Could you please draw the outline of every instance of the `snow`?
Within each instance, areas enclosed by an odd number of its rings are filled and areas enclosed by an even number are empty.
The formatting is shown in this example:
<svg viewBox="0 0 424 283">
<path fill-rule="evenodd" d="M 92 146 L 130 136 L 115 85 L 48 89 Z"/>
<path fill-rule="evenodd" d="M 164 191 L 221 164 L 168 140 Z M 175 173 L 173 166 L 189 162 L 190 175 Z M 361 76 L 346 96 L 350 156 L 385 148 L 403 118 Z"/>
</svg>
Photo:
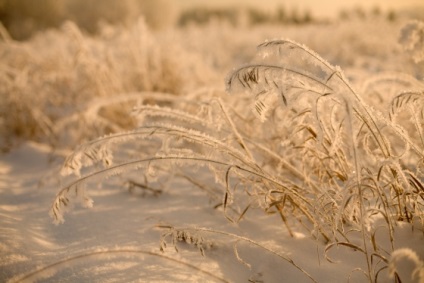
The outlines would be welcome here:
<svg viewBox="0 0 424 283">
<path fill-rule="evenodd" d="M 266 50 L 255 60 L 255 47 L 266 39 L 287 38 L 306 45 L 333 64 L 343 80 L 345 74 L 354 89 L 362 89 L 360 99 L 373 106 L 366 109 L 382 120 L 395 96 L 407 90 L 422 98 L 424 61 L 416 62 L 424 50 L 421 43 L 423 24 L 416 22 L 402 31 L 407 20 L 390 21 L 382 18 L 306 25 L 286 25 L 232 26 L 225 22 L 212 22 L 208 25 L 155 31 L 149 29 L 143 19 L 128 27 L 103 26 L 103 32 L 96 36 L 86 34 L 69 21 L 59 29 L 43 32 L 24 42 L 0 42 L 0 92 L 4 99 L 0 104 L 0 178 L 0 282 L 337 282 L 367 282 L 367 263 L 361 249 L 373 252 L 372 243 L 378 243 L 378 252 L 369 257 L 379 282 L 395 282 L 393 274 L 397 273 L 402 282 L 424 282 L 424 231 L 418 214 L 414 223 L 395 222 L 392 240 L 384 216 L 395 216 L 368 210 L 362 227 L 371 228 L 364 243 L 359 223 L 334 223 L 344 229 L 331 245 L 313 237 L 300 221 L 288 217 L 287 226 L 278 214 L 266 214 L 258 199 L 265 194 L 257 194 L 250 198 L 241 192 L 234 201 L 236 207 L 239 200 L 254 204 L 237 224 L 230 221 L 223 212 L 226 178 L 237 178 L 237 164 L 209 169 L 222 170 L 214 176 L 205 164 L 200 169 L 189 163 L 182 178 L 173 179 L 159 191 L 128 187 L 129 181 L 144 179 L 141 170 L 125 175 L 110 173 L 106 180 L 90 179 L 85 187 L 90 199 L 85 208 L 76 203 L 66 211 L 64 223 L 56 225 L 49 213 L 56 196 L 74 178 L 61 175 L 61 166 L 77 145 L 111 133 L 133 130 L 140 111 L 152 120 L 165 117 L 166 124 L 154 125 L 140 135 L 149 136 L 149 141 L 132 140 L 118 148 L 112 160 L 118 164 L 145 146 L 152 146 L 139 155 L 144 157 L 153 152 L 155 157 L 193 156 L 202 139 L 210 142 L 205 151 L 211 157 L 218 144 L 241 160 L 246 154 L 253 158 L 231 119 L 221 122 L 218 118 L 238 107 L 240 118 L 250 113 L 243 103 L 224 92 L 224 80 L 230 70 L 251 60 L 275 62 L 274 54 Z M 422 155 L 406 155 L 386 158 L 386 167 L 369 174 L 377 179 L 382 170 L 404 171 L 419 179 L 409 187 L 407 179 L 401 184 L 411 189 L 419 189 L 423 181 Z M 311 181 L 305 161 L 308 157 L 287 149 L 290 159 L 264 164 L 264 171 L 277 172 L 274 167 L 287 167 L 300 185 Z M 414 150 L 421 153 L 423 111 L 420 123 L 414 123 L 408 113 L 399 113 L 398 120 L 411 122 L 408 134 L 417 141 Z M 154 133 L 169 133 L 175 131 L 198 136 L 197 143 L 185 140 L 180 143 L 186 147 L 169 147 L 180 142 L 180 138 L 158 140 L 156 153 Z M 294 55 L 286 59 L 300 68 L 331 78 L 334 70 L 327 74 L 319 65 L 306 63 Z M 259 142 L 275 134 L 266 128 L 254 129 L 255 121 L 246 119 L 249 136 L 259 135 Z M 402 129 L 387 130 L 388 141 L 392 142 L 394 153 Z M 350 198 L 352 183 L 335 182 L 346 198 Z M 289 148 L 294 140 L 285 137 L 275 143 L 276 147 Z M 275 107 L 276 99 L 256 96 L 259 102 L 267 102 L 265 109 Z M 90 163 L 90 156 L 82 149 L 74 165 L 84 158 L 82 166 Z M 83 175 L 99 168 L 92 157 L 91 168 L 66 168 L 81 170 Z M 362 159 L 372 158 L 373 144 L 369 141 Z M 154 179 L 157 168 L 148 162 L 146 175 Z M 196 181 L 215 189 L 213 194 L 195 185 Z M 346 218 L 354 218 L 363 213 L 350 209 Z M 290 134 L 292 121 L 286 119 L 287 127 L 281 135 Z M 181 105 L 191 111 L 167 113 Z M 106 148 L 100 148 L 99 158 L 109 157 Z M 208 108 L 211 97 L 221 109 Z M 339 149 L 335 141 L 330 149 L 330 157 Z M 388 182 L 383 181 L 381 187 L 390 187 L 396 171 Z M 422 194 L 415 192 L 417 201 L 412 205 L 421 204 Z M 259 112 L 260 119 L 277 113 Z M 348 168 L 345 174 L 355 176 L 355 168 Z M 197 127 L 205 125 L 209 127 L 203 134 Z M 351 203 L 344 199 L 340 206 L 345 208 Z M 265 145 L 260 151 L 274 153 Z M 224 96 L 234 104 L 224 105 Z M 396 195 L 390 201 L 394 212 Z M 139 106 L 130 117 L 131 106 Z M 148 114 L 163 109 L 165 114 Z M 221 132 L 234 134 L 220 138 Z M 414 213 L 423 213 L 421 205 Z M 170 161 L 171 165 L 178 166 L 182 163 Z M 153 101 L 161 102 L 156 106 L 149 105 Z M 297 80 L 289 85 L 295 89 Z M 312 204 L 311 213 L 318 211 Z M 327 119 L 336 119 L 337 113 Z M 346 235 L 348 242 L 340 241 Z M 313 201 L 320 202 L 319 195 Z"/>
<path fill-rule="evenodd" d="M 185 184 L 175 184 L 157 196 L 135 192 L 131 193 L 108 181 L 101 189 L 94 184 L 89 185 L 90 196 L 94 199 L 94 207 L 90 209 L 76 207 L 67 215 L 65 224 L 55 225 L 47 214 L 58 187 L 57 179 L 53 177 L 63 156 L 53 155 L 46 146 L 28 141 L 16 149 L 0 157 L 0 281 L 5 282 L 219 282 L 246 282 L 250 280 L 257 282 L 312 282 L 309 278 L 285 260 L 257 246 L 221 234 L 200 232 L 204 239 L 212 243 L 212 247 L 206 249 L 204 257 L 194 245 L 179 243 L 177 253 L 169 240 L 164 252 L 160 251 L 161 233 L 165 232 L 156 226 L 161 225 L 172 225 L 176 227 L 202 228 L 236 234 L 250 239 L 289 258 L 306 271 L 318 282 L 346 282 L 350 276 L 350 282 L 364 282 L 364 276 L 354 269 L 365 268 L 361 253 L 342 246 L 331 248 L 327 254 L 335 263 L 328 262 L 323 256 L 325 245 L 299 230 L 291 238 L 278 217 L 266 215 L 260 210 L 249 211 L 244 220 L 237 224 L 229 223 L 219 209 L 214 209 L 207 195 L 196 187 Z M 417 257 L 424 258 L 423 233 L 405 224 L 398 224 L 395 234 L 397 249 L 411 249 Z M 404 282 L 418 282 L 418 276 L 413 280 L 406 279 L 414 268 L 414 263 L 399 256 Z M 238 255 L 242 261 L 250 265 L 251 269 L 236 258 L 234 248 L 236 243 Z M 389 280 L 387 270 L 381 276 L 382 282 Z M 381 243 L 388 240 L 377 235 L 377 240 Z"/>
</svg>

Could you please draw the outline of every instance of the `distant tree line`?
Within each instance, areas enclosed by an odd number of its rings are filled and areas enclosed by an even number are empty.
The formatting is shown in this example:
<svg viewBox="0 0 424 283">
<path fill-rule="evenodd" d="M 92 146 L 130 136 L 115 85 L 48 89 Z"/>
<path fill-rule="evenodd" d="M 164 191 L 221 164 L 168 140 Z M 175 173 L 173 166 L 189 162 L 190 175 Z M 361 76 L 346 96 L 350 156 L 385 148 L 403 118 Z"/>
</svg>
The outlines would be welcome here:
<svg viewBox="0 0 424 283">
<path fill-rule="evenodd" d="M 171 25 L 185 26 L 191 24 L 204 24 L 214 21 L 225 21 L 235 26 L 251 26 L 261 24 L 294 24 L 299 25 L 319 22 L 309 10 L 288 9 L 282 6 L 270 11 L 266 11 L 252 7 L 240 8 L 217 8 L 195 7 L 179 12 L 175 8 L 175 2 L 171 0 L 74 0 L 0 0 L 0 22 L 14 39 L 22 40 L 28 38 L 37 31 L 52 27 L 57 27 L 67 20 L 71 20 L 75 22 L 84 30 L 90 33 L 96 33 L 101 22 L 114 25 L 127 24 L 141 15 L 145 17 L 147 24 L 152 28 L 158 28 Z M 344 10 L 340 12 L 339 19 L 346 20 L 357 18 L 380 17 L 385 16 L 389 20 L 396 20 L 395 12 L 390 12 L 384 15 L 378 7 L 369 12 L 359 8 L 351 10 Z"/>
<path fill-rule="evenodd" d="M 246 25 L 271 24 L 290 24 L 299 25 L 313 23 L 324 23 L 329 21 L 315 18 L 311 11 L 307 10 L 300 11 L 296 8 L 288 9 L 282 6 L 280 6 L 270 12 L 251 7 L 251 8 L 238 9 L 234 8 L 219 8 L 195 7 L 182 12 L 179 17 L 178 25 L 183 26 L 190 24 L 204 24 L 214 20 L 226 21 L 234 25 L 238 25 L 242 24 Z M 398 16 L 393 10 L 384 13 L 378 6 L 368 10 L 358 7 L 348 10 L 341 10 L 339 14 L 339 19 L 343 21 L 358 19 L 384 18 L 390 21 L 395 21 Z"/>
<path fill-rule="evenodd" d="M 376 6 L 368 10 L 366 10 L 360 7 L 357 7 L 349 10 L 345 9 L 342 9 L 339 14 L 339 19 L 342 20 L 347 20 L 358 19 L 363 20 L 371 18 L 385 18 L 389 21 L 395 21 L 398 16 L 394 10 L 390 10 L 385 13 L 377 6 Z"/>
<path fill-rule="evenodd" d="M 181 27 L 190 24 L 204 24 L 214 20 L 226 21 L 233 25 L 254 25 L 270 23 L 283 24 L 306 24 L 314 21 L 312 14 L 307 10 L 300 13 L 297 9 L 287 10 L 283 7 L 279 7 L 272 12 L 268 12 L 263 10 L 251 7 L 249 8 L 219 8 L 195 7 L 184 11 L 180 14 L 178 23 Z"/>
</svg>

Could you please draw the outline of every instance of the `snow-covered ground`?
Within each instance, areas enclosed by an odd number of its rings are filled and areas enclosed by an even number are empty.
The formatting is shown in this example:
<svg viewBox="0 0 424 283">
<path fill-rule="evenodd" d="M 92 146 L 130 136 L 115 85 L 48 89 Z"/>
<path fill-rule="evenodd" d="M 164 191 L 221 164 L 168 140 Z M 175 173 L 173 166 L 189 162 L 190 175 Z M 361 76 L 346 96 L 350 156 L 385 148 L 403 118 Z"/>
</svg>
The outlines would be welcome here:
<svg viewBox="0 0 424 283">
<path fill-rule="evenodd" d="M 231 224 L 219 209 L 214 209 L 209 197 L 197 187 L 178 183 L 156 196 L 150 193 L 130 192 L 118 186 L 108 185 L 99 188 L 94 184 L 89 186 L 90 195 L 94 200 L 94 207 L 90 209 L 76 207 L 67 216 L 64 224 L 55 225 L 47 214 L 58 189 L 56 176 L 57 162 L 64 158 L 52 155 L 49 149 L 39 144 L 29 142 L 0 157 L 0 244 L 0 279 L 5 282 L 221 282 L 312 282 L 309 278 L 286 260 L 249 242 L 226 235 L 203 231 L 191 232 L 196 237 L 203 237 L 205 244 L 204 257 L 196 246 L 181 242 L 177 244 L 178 253 L 174 248 L 170 239 L 164 252 L 160 252 L 161 234 L 167 230 L 160 230 L 157 225 L 172 225 L 177 228 L 202 228 L 234 234 L 250 239 L 289 258 L 318 282 L 345 282 L 350 278 L 351 282 L 364 282 L 364 277 L 356 268 L 365 268 L 362 254 L 347 247 L 332 248 L 327 255 L 335 262 L 331 263 L 322 256 L 326 245 L 301 232 L 295 232 L 295 237 L 290 237 L 279 217 L 266 215 L 260 210 L 249 211 L 243 221 L 238 224 Z M 424 259 L 423 233 L 409 225 L 399 223 L 396 229 L 396 249 L 409 248 Z M 418 275 L 414 281 L 409 277 L 415 266 L 409 259 L 402 259 L 400 265 L 403 282 L 419 282 Z M 381 276 L 381 282 L 389 281 L 386 269 Z M 234 254 L 235 245 L 240 259 Z M 380 243 L 388 239 L 376 238 Z"/>
<path fill-rule="evenodd" d="M 418 95 L 422 95 L 423 62 L 419 62 L 423 53 L 422 44 L 409 41 L 423 35 L 412 33 L 424 24 L 416 22 L 405 31 L 400 41 L 412 48 L 406 50 L 398 41 L 406 20 L 389 22 L 384 19 L 365 21 L 357 20 L 329 24 L 293 25 L 283 26 L 269 25 L 239 28 L 220 22 L 168 31 L 151 32 L 142 19 L 129 28 L 105 27 L 97 37 L 87 36 L 73 23 L 65 23 L 60 30 L 45 32 L 26 42 L 0 42 L 0 92 L 5 95 L 0 120 L 0 147 L 6 151 L 0 153 L 0 282 L 353 282 L 374 281 L 366 276 L 367 264 L 363 253 L 355 248 L 367 247 L 367 252 L 371 252 L 373 243 L 377 243 L 379 252 L 368 256 L 379 282 L 396 282 L 390 275 L 395 267 L 402 282 L 424 282 L 424 234 L 420 214 L 413 224 L 393 220 L 395 230 L 391 234 L 383 217 L 368 217 L 373 232 L 364 244 L 362 232 L 347 224 L 341 234 L 348 235 L 348 241 L 329 246 L 321 239 L 316 239 L 295 219 L 287 219 L 291 232 L 277 213 L 272 215 L 252 206 L 239 223 L 230 223 L 223 212 L 224 194 L 223 185 L 213 195 L 205 190 L 219 187 L 206 169 L 186 170 L 183 178 L 176 178 L 160 191 L 136 188 L 129 191 L 126 176 L 115 176 L 103 181 L 90 180 L 85 186 L 94 203 L 92 208 L 73 207 L 65 216 L 65 223 L 55 225 L 49 213 L 56 195 L 71 179 L 60 175 L 60 168 L 65 159 L 81 141 L 93 139 L 106 133 L 124 131 L 134 127 L 134 120 L 128 115 L 139 93 L 149 94 L 144 97 L 146 105 L 163 95 L 166 107 L 185 103 L 183 95 L 197 93 L 189 103 L 201 101 L 208 95 L 225 95 L 224 80 L 231 68 L 247 63 L 254 57 L 255 47 L 266 39 L 289 38 L 308 46 L 334 65 L 339 65 L 366 102 L 385 113 L 392 98 L 406 88 L 418 89 Z M 406 167 L 400 169 L 419 175 L 414 188 L 422 184 L 422 166 L 414 155 L 406 155 Z M 422 192 L 417 192 L 417 212 L 422 211 Z M 229 132 L 222 140 L 231 144 L 237 135 Z M 377 180 L 382 170 L 369 173 Z M 198 109 L 190 104 L 187 109 L 197 114 Z M 409 129 L 422 128 L 422 124 L 416 123 Z M 302 157 L 290 164 L 301 164 Z M 248 132 L 248 138 L 255 138 L 254 133 Z M 215 128 L 211 128 L 207 134 L 213 135 Z M 399 164 L 388 158 L 387 163 Z M 413 135 L 419 141 L 420 132 Z"/>
</svg>

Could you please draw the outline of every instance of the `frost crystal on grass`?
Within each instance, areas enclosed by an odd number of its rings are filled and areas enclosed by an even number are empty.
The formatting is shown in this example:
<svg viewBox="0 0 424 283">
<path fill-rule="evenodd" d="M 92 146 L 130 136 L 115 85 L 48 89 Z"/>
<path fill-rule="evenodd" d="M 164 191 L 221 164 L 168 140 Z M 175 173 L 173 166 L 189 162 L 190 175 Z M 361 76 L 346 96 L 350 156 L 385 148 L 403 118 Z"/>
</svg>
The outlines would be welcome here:
<svg viewBox="0 0 424 283">
<path fill-rule="evenodd" d="M 403 92 L 392 100 L 391 109 L 386 115 L 370 106 L 351 84 L 340 67 L 332 65 L 306 46 L 290 40 L 272 40 L 259 45 L 257 54 L 250 63 L 233 70 L 227 78 L 227 90 L 232 96 L 205 97 L 209 92 L 200 92 L 188 99 L 181 98 L 155 101 L 153 95 L 148 105 L 139 104 L 136 110 L 139 124 L 134 130 L 104 136 L 79 147 L 65 162 L 65 171 L 78 173 L 82 169 L 88 173 L 61 189 L 53 204 L 52 213 L 56 221 L 63 221 L 63 210 L 67 207 L 73 193 L 78 193 L 79 201 L 89 207 L 92 203 L 78 188 L 85 183 L 118 175 L 144 178 L 133 182 L 147 188 L 161 186 L 170 173 L 189 181 L 197 187 L 205 188 L 212 179 L 218 188 L 214 198 L 217 202 L 216 208 L 222 208 L 223 215 L 231 222 L 240 222 L 256 207 L 270 214 L 277 214 L 290 236 L 295 237 L 297 227 L 303 227 L 310 236 L 327 244 L 326 252 L 336 247 L 344 247 L 360 251 L 368 269 L 363 272 L 370 281 L 377 277 L 379 264 L 389 264 L 384 246 L 377 241 L 376 215 L 384 218 L 391 251 L 395 248 L 394 231 L 396 221 L 423 224 L 423 195 L 422 172 L 419 164 L 424 158 L 422 147 L 424 143 L 422 127 L 424 116 L 422 110 L 423 90 Z M 208 245 L 200 234 L 168 227 L 169 231 L 162 236 L 161 249 L 166 247 L 166 238 L 170 239 L 176 248 L 179 241 L 197 246 L 202 254 Z M 401 251 L 393 253 L 391 268 L 394 275 L 398 258 L 409 254 Z M 354 243 L 350 231 L 359 231 L 362 243 Z M 313 280 L 309 274 L 289 258 L 280 255 Z M 235 246 L 235 253 L 240 262 L 244 261 Z M 206 170 L 207 175 L 197 174 L 200 170 Z M 238 238 L 257 245 L 247 238 Z M 380 258 L 382 262 L 376 263 L 375 258 Z"/>
<path fill-rule="evenodd" d="M 389 266 L 389 274 L 393 279 L 398 271 L 399 271 L 398 267 L 400 262 L 407 261 L 411 262 L 413 266 L 413 270 L 409 280 L 414 279 L 412 280 L 418 279 L 418 283 L 424 283 L 424 263 L 418 256 L 415 252 L 408 248 L 402 248 L 394 251 L 391 256 Z"/>
</svg>

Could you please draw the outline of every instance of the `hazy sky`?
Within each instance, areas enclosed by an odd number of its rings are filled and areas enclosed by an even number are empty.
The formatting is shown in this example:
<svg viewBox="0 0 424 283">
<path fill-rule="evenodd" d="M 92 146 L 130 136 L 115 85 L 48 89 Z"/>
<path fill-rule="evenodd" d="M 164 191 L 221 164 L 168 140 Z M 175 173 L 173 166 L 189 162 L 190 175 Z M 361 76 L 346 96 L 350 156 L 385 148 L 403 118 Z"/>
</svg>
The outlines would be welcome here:
<svg viewBox="0 0 424 283">
<path fill-rule="evenodd" d="M 330 17 L 337 16 L 340 10 L 346 8 L 362 7 L 366 9 L 370 9 L 377 6 L 381 8 L 384 12 L 389 9 L 397 10 L 406 7 L 413 7 L 415 6 L 424 7 L 424 0 L 284 0 L 286 1 L 278 0 L 215 0 L 211 1 L 201 0 L 179 0 L 178 2 L 185 6 L 189 6 L 194 4 L 201 5 L 208 5 L 212 6 L 221 5 L 238 5 L 242 4 L 246 5 L 259 6 L 265 9 L 271 9 L 277 5 L 281 5 L 289 9 L 292 8 L 296 8 L 300 10 L 310 10 L 315 16 L 322 17 Z"/>
</svg>

